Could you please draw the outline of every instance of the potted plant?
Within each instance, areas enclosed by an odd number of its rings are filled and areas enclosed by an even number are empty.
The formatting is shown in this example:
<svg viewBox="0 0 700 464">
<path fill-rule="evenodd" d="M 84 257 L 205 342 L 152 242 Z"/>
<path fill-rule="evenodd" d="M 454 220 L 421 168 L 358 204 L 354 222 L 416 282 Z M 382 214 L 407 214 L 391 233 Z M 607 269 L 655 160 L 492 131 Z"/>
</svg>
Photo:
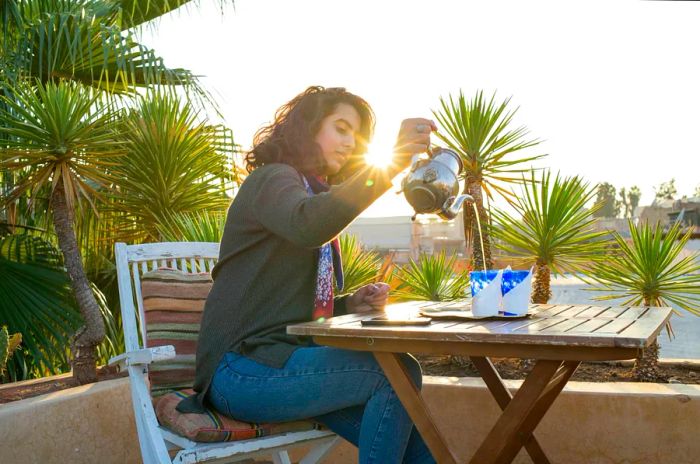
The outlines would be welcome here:
<svg viewBox="0 0 700 464">
<path fill-rule="evenodd" d="M 607 232 L 595 231 L 593 213 L 600 208 L 600 203 L 587 210 L 586 204 L 594 198 L 596 191 L 579 177 L 563 177 L 557 174 L 553 179 L 549 171 L 543 171 L 538 180 L 532 171 L 529 181 L 523 183 L 521 194 L 516 196 L 513 205 L 517 215 L 512 215 L 500 209 L 493 210 L 494 223 L 490 233 L 498 240 L 498 247 L 504 251 L 519 258 L 520 263 L 534 265 L 532 303 L 546 304 L 551 296 L 551 271 L 560 274 L 564 272 L 583 272 L 590 263 L 602 257 L 609 244 Z"/>
<path fill-rule="evenodd" d="M 469 278 L 468 271 L 455 272 L 455 266 L 456 256 L 447 257 L 444 251 L 436 255 L 421 254 L 416 262 L 412 258 L 407 265 L 396 268 L 393 277 L 397 285 L 392 294 L 397 301 L 412 300 L 447 301 L 464 298 L 469 287 Z"/>
<path fill-rule="evenodd" d="M 592 289 L 608 293 L 596 299 L 604 300 L 623 298 L 622 304 L 653 306 L 669 306 L 673 304 L 694 315 L 700 316 L 700 256 L 696 253 L 682 257 L 681 253 L 690 238 L 692 229 L 683 235 L 680 223 L 674 223 L 667 230 L 658 223 L 653 226 L 645 222 L 635 225 L 630 219 L 629 226 L 632 241 L 625 240 L 618 232 L 612 233 L 618 249 L 616 253 L 610 255 L 604 260 L 599 260 L 587 275 L 594 283 Z M 658 380 L 658 358 L 659 346 L 656 340 L 635 362 L 635 375 L 639 380 L 654 381 Z M 672 335 L 670 323 L 667 328 Z"/>
<path fill-rule="evenodd" d="M 484 98 L 483 92 L 479 91 L 472 99 L 467 100 L 461 91 L 455 100 L 451 95 L 446 99 L 440 98 L 441 110 L 433 112 L 445 132 L 438 132 L 437 137 L 444 142 L 460 156 L 463 164 L 462 177 L 464 181 L 463 193 L 471 195 L 474 199 L 479 221 L 474 215 L 472 203 L 465 201 L 463 212 L 463 226 L 466 245 L 468 249 L 471 241 L 473 269 L 493 268 L 489 232 L 485 227 L 489 222 L 488 209 L 483 200 L 489 201 L 497 194 L 511 201 L 513 194 L 502 185 L 521 182 L 520 174 L 526 170 L 517 166 L 540 158 L 545 155 L 513 157 L 514 153 L 540 144 L 540 139 L 527 139 L 528 130 L 524 127 L 510 128 L 514 116 L 517 110 L 508 110 L 510 98 L 496 104 L 495 94 L 489 99 Z M 482 231 L 477 230 L 480 223 Z"/>
</svg>

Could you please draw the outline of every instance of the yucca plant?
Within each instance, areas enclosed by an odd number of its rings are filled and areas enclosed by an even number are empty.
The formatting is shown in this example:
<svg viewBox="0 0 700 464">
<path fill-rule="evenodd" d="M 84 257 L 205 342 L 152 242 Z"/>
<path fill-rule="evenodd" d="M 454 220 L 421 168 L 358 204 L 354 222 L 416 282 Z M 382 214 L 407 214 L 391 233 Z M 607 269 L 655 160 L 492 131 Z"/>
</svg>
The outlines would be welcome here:
<svg viewBox="0 0 700 464">
<path fill-rule="evenodd" d="M 674 223 L 667 231 L 658 223 L 652 226 L 645 222 L 635 225 L 630 219 L 629 224 L 631 242 L 626 241 L 618 232 L 613 234 L 618 250 L 597 264 L 587 276 L 594 281 L 592 290 L 608 293 L 596 299 L 603 300 L 622 298 L 622 305 L 667 306 L 674 305 L 696 316 L 700 316 L 700 255 L 696 253 L 682 257 L 681 253 L 690 238 L 692 229 L 683 235 L 680 223 Z M 635 363 L 635 376 L 640 380 L 648 380 L 653 381 L 658 378 L 658 341 L 654 342 Z M 673 333 L 668 325 L 669 333 Z"/>
<path fill-rule="evenodd" d="M 221 129 L 200 122 L 200 114 L 191 104 L 169 93 L 154 92 L 139 98 L 137 107 L 123 120 L 122 136 L 127 154 L 114 169 L 116 189 L 114 207 L 123 213 L 122 223 L 114 232 L 118 234 L 129 234 L 129 241 L 162 240 L 158 228 L 173 215 L 203 211 L 213 211 L 224 212 L 231 200 L 227 193 L 232 184 L 231 158 L 234 150 L 232 143 L 223 143 Z M 223 146 L 228 146 L 227 152 L 222 151 Z"/>
<path fill-rule="evenodd" d="M 382 279 L 382 267 L 383 261 L 379 254 L 373 251 L 364 249 L 355 235 L 345 234 L 340 236 L 340 247 L 343 266 L 344 282 L 344 287 L 341 293 L 352 293 L 364 285 L 377 282 Z M 339 294 L 340 290 L 336 287 L 335 294 Z"/>
<path fill-rule="evenodd" d="M 0 96 L 3 105 L 0 109 L 0 130 L 5 146 L 0 149 L 0 167 L 22 172 L 26 175 L 9 193 L 5 199 L 7 204 L 28 193 L 31 198 L 43 188 L 48 188 L 51 214 L 56 235 L 70 279 L 71 285 L 85 325 L 78 330 L 72 343 L 74 377 L 81 384 L 96 380 L 95 348 L 103 339 L 105 332 L 103 320 L 84 270 L 74 228 L 75 209 L 94 205 L 100 187 L 109 184 L 111 180 L 106 172 L 122 154 L 120 144 L 115 140 L 114 123 L 115 115 L 109 106 L 100 105 L 100 93 L 79 84 L 62 82 L 19 86 L 12 97 Z"/>
<path fill-rule="evenodd" d="M 205 242 L 220 242 L 223 234 L 226 219 L 226 215 L 224 211 L 215 212 L 199 211 L 201 212 L 171 214 L 165 217 L 160 219 L 156 227 L 163 241 L 182 241 Z"/>
<path fill-rule="evenodd" d="M 154 52 L 136 42 L 136 28 L 187 3 L 199 4 L 188 0 L 107 1 L 97 0 L 6 0 L 0 8 L 0 26 L 2 37 L 0 48 L 0 95 L 7 98 L 0 100 L 0 111 L 6 115 L 17 115 L 9 100 L 23 108 L 24 87 L 31 87 L 37 79 L 45 86 L 67 79 L 100 90 L 94 106 L 98 113 L 104 110 L 99 101 L 129 105 L 128 98 L 138 87 L 163 88 L 171 85 L 183 90 L 188 100 L 217 110 L 216 104 L 200 85 L 198 79 L 188 70 L 167 68 Z M 88 276 L 103 288 L 106 283 L 114 291 L 112 237 L 105 238 L 105 233 L 115 221 L 110 215 L 113 211 L 103 211 L 99 204 L 94 205 L 102 214 L 98 217 L 82 209 L 77 221 L 78 249 L 82 252 Z M 50 176 L 43 186 L 18 195 L 0 207 L 0 231 L 11 234 L 16 230 L 35 230 L 44 237 L 55 240 L 51 225 L 54 221 L 51 214 L 52 194 L 58 186 Z M 23 168 L 4 169 L 0 165 L 0 177 L 2 181 L 2 199 L 6 200 L 36 178 L 34 170 Z M 102 360 L 112 349 L 107 345 L 119 346 L 121 333 L 118 329 L 113 337 L 98 346 L 98 355 Z M 3 160 L 7 161 L 5 148 L 14 147 L 16 137 L 0 130 Z M 87 180 L 84 185 L 76 185 L 76 189 L 84 188 L 89 196 L 104 189 L 98 183 Z M 34 372 L 35 366 L 24 366 L 24 372 Z M 103 310 L 102 303 L 98 297 L 98 307 Z M 114 98 L 117 93 L 125 97 Z M 81 332 L 83 339 L 89 334 Z"/>
<path fill-rule="evenodd" d="M 521 265 L 534 265 L 532 303 L 546 304 L 551 296 L 551 271 L 559 274 L 566 272 L 583 272 L 595 261 L 601 258 L 609 244 L 606 231 L 594 231 L 595 219 L 592 214 L 601 206 L 597 204 L 587 210 L 586 206 L 594 197 L 597 191 L 579 177 L 561 177 L 558 173 L 553 179 L 549 171 L 543 171 L 539 180 L 532 171 L 528 181 L 524 183 L 520 194 L 515 196 L 513 206 L 517 214 L 513 216 L 498 208 L 493 211 L 493 226 L 490 230 L 493 237 L 498 240 L 498 247 L 504 251 L 518 257 Z"/>
<path fill-rule="evenodd" d="M 484 193 L 489 203 L 497 193 L 512 202 L 514 194 L 506 188 L 508 184 L 521 183 L 521 173 L 530 169 L 526 164 L 545 155 L 521 156 L 513 156 L 519 151 L 536 146 L 541 141 L 527 138 L 528 132 L 525 127 L 510 128 L 517 110 L 508 110 L 509 98 L 499 103 L 495 102 L 495 94 L 489 99 L 485 99 L 481 90 L 468 101 L 460 90 L 456 101 L 451 95 L 446 99 L 440 98 L 441 110 L 433 112 L 442 128 L 437 137 L 460 155 L 464 167 L 461 177 L 464 182 L 463 192 L 471 195 L 474 199 L 478 213 L 479 221 L 484 229 L 490 219 L 484 203 Z M 480 239 L 472 203 L 464 202 L 463 213 L 463 227 L 467 247 L 472 243 L 472 262 L 475 269 L 493 268 L 489 232 L 483 230 L 483 240 Z"/>
<path fill-rule="evenodd" d="M 396 268 L 393 277 L 398 283 L 397 287 L 393 293 L 394 298 L 399 301 L 410 300 L 449 301 L 464 298 L 469 287 L 469 276 L 467 271 L 455 272 L 456 255 L 447 258 L 444 251 L 437 254 L 421 254 L 416 262 L 411 258 L 408 264 Z"/>
</svg>

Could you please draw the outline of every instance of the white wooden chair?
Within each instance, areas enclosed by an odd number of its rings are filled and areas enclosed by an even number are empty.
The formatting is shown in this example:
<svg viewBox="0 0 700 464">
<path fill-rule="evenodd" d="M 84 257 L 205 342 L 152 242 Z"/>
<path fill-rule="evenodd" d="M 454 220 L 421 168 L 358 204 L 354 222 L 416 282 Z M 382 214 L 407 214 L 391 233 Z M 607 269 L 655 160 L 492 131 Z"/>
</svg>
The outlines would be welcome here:
<svg viewBox="0 0 700 464">
<path fill-rule="evenodd" d="M 287 449 L 302 446 L 311 446 L 311 451 L 299 462 L 306 464 L 321 462 L 341 438 L 329 431 L 315 430 L 288 433 L 232 442 L 198 443 L 177 435 L 158 424 L 149 391 L 147 374 L 149 364 L 175 357 L 175 350 L 172 345 L 145 349 L 146 335 L 140 277 L 143 273 L 161 267 L 176 268 L 186 272 L 210 272 L 218 258 L 219 243 L 189 242 L 173 242 L 136 245 L 116 244 L 115 249 L 119 292 L 126 348 L 126 352 L 109 360 L 111 365 L 119 365 L 128 369 L 133 406 L 142 458 L 145 464 L 186 463 L 210 462 L 223 463 L 236 462 L 258 456 L 271 456 L 274 464 L 290 464 Z M 167 450 L 181 448 L 172 460 Z"/>
</svg>

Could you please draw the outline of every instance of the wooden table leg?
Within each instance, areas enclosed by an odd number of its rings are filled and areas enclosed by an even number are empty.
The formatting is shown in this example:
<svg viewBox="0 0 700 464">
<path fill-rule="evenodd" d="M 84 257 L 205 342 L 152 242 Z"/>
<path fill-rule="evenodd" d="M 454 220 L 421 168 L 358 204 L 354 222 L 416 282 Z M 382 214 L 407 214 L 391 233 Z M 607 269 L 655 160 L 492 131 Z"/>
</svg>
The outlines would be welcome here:
<svg viewBox="0 0 700 464">
<path fill-rule="evenodd" d="M 493 428 L 470 461 L 472 464 L 503 463 L 511 463 L 522 446 L 525 439 L 529 437 L 534 429 L 563 388 L 570 377 L 578 366 L 579 362 L 568 362 L 544 360 L 539 360 L 505 409 Z"/>
<path fill-rule="evenodd" d="M 457 460 L 448 448 L 444 439 L 436 427 L 430 413 L 422 399 L 421 394 L 413 382 L 405 367 L 399 358 L 398 354 L 383 352 L 374 352 L 375 357 L 382 368 L 400 400 L 410 416 L 436 461 L 441 464 L 457 464 Z"/>
<path fill-rule="evenodd" d="M 531 435 L 534 430 L 563 389 L 580 364 L 580 361 L 564 361 L 554 377 L 550 382 L 545 390 L 537 401 L 528 418 L 524 421 L 521 429 L 521 433 Z"/>
<path fill-rule="evenodd" d="M 470 358 L 482 377 L 492 395 L 497 402 L 501 410 L 505 410 L 512 399 L 512 395 L 505 385 L 502 379 L 489 359 L 484 357 L 477 357 L 475 356 Z M 535 464 L 551 464 L 534 435 L 529 434 L 522 442 L 531 458 Z"/>
</svg>

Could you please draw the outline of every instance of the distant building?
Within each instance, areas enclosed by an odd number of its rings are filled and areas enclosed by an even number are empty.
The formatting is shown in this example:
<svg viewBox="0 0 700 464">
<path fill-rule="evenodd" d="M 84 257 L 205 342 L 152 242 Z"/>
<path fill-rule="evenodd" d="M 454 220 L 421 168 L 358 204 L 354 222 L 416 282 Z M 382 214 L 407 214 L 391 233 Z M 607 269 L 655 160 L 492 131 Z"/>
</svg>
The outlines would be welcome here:
<svg viewBox="0 0 700 464">
<path fill-rule="evenodd" d="M 677 200 L 673 203 L 672 210 L 668 213 L 669 221 L 672 222 L 680 222 L 683 226 L 696 228 L 700 227 L 700 197 L 694 197 L 692 198 L 688 198 Z"/>
<path fill-rule="evenodd" d="M 420 253 L 434 254 L 444 250 L 449 255 L 455 254 L 459 257 L 463 257 L 465 253 L 461 214 L 452 221 L 444 221 L 432 216 L 422 216 L 413 221 L 410 216 L 402 216 L 367 218 L 362 217 L 358 218 L 350 224 L 344 233 L 355 235 L 363 245 L 376 251 L 383 255 L 392 253 L 394 261 L 399 263 L 407 262 L 409 258 L 417 259 Z"/>
<path fill-rule="evenodd" d="M 343 233 L 355 235 L 364 246 L 374 250 L 383 255 L 392 254 L 394 262 L 407 262 L 409 257 L 413 257 L 413 252 L 417 247 L 417 225 L 411 221 L 411 216 L 393 216 L 389 217 L 376 217 L 369 218 L 359 217 L 348 226 Z"/>
<path fill-rule="evenodd" d="M 653 224 L 658 223 L 665 224 L 669 223 L 668 213 L 673 211 L 673 206 L 674 200 L 661 200 L 653 203 L 653 204 L 646 206 L 641 206 L 637 207 L 634 214 L 638 221 Z"/>
<path fill-rule="evenodd" d="M 462 218 L 461 213 L 454 220 L 445 221 L 431 215 L 420 216 L 414 221 L 408 216 L 378 217 L 369 218 L 359 217 L 343 232 L 355 235 L 364 246 L 379 252 L 382 256 L 391 255 L 393 261 L 400 264 L 408 262 L 409 258 L 416 260 L 421 253 L 432 254 L 444 251 L 450 256 L 455 254 L 459 262 L 468 262 L 470 257 L 463 237 Z M 680 221 L 687 227 L 693 227 L 695 232 L 692 238 L 700 239 L 700 197 L 691 199 L 662 201 L 657 204 L 635 208 L 636 221 L 660 222 L 665 225 L 669 225 L 674 221 Z M 627 219 L 619 218 L 597 218 L 594 224 L 594 230 L 615 231 L 627 239 L 631 238 Z M 496 261 L 504 263 L 510 258 L 506 255 L 499 254 L 496 246 L 492 250 Z M 700 246 L 699 240 L 691 240 L 686 247 L 688 252 L 697 251 Z"/>
<path fill-rule="evenodd" d="M 645 221 L 651 224 L 660 223 L 668 227 L 674 223 L 679 222 L 684 229 L 689 228 L 693 229 L 693 238 L 700 238 L 700 197 L 692 197 L 675 200 L 660 200 L 651 205 L 638 208 L 640 221 Z"/>
<path fill-rule="evenodd" d="M 595 218 L 595 222 L 593 224 L 593 229 L 596 231 L 614 231 L 618 233 L 623 237 L 627 238 L 631 237 L 628 220 L 624 218 Z"/>
<path fill-rule="evenodd" d="M 433 216 L 424 216 L 416 220 L 419 225 L 417 232 L 417 236 L 419 248 L 419 252 L 428 254 L 439 253 L 443 251 L 448 255 L 455 255 L 459 258 L 464 258 L 466 254 L 462 216 L 461 211 L 454 220 L 446 221 Z"/>
</svg>

